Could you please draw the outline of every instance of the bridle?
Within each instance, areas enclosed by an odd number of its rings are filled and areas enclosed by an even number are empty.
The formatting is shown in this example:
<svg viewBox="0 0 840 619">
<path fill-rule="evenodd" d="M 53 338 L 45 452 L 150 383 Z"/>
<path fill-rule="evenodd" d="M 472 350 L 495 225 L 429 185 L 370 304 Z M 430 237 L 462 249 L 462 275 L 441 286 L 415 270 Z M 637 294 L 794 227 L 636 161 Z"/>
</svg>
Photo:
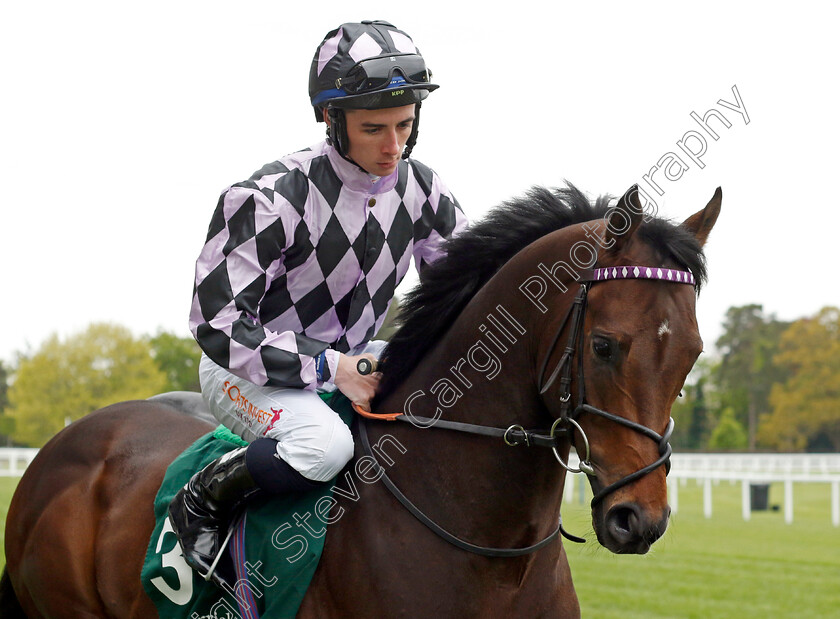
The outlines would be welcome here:
<svg viewBox="0 0 840 619">
<path fill-rule="evenodd" d="M 594 496 L 591 502 L 592 509 L 608 495 L 646 475 L 664 464 L 666 468 L 666 476 L 670 469 L 670 458 L 672 451 L 670 440 L 675 422 L 671 417 L 665 432 L 661 435 L 646 426 L 587 404 L 583 366 L 583 353 L 577 354 L 578 391 L 577 406 L 572 410 L 572 399 L 571 388 L 573 369 L 572 361 L 577 351 L 583 351 L 583 323 L 589 289 L 596 282 L 621 279 L 653 279 L 670 282 L 695 285 L 694 278 L 691 272 L 642 266 L 621 266 L 596 269 L 586 272 L 580 281 L 581 285 L 574 300 L 556 333 L 538 373 L 538 388 L 541 395 L 546 393 L 559 377 L 560 414 L 552 425 L 550 436 L 555 437 L 558 429 L 571 436 L 575 429 L 580 435 L 585 449 L 577 469 L 570 467 L 561 457 L 556 448 L 552 448 L 557 461 L 570 473 L 582 473 L 595 478 L 595 471 L 590 459 L 590 443 L 583 429 L 577 420 L 583 412 L 596 415 L 640 433 L 657 442 L 660 457 L 656 461 L 600 490 Z M 571 319 L 568 340 L 562 356 L 546 382 L 542 383 L 546 368 L 559 339 Z"/>
<path fill-rule="evenodd" d="M 584 270 L 578 282 L 580 286 L 576 295 L 553 338 L 538 373 L 538 389 L 542 396 L 559 378 L 560 413 L 547 433 L 543 430 L 527 430 L 518 424 L 510 425 L 507 429 L 403 414 L 373 414 L 354 406 L 357 413 L 368 419 L 406 421 L 414 424 L 502 439 L 507 446 L 520 445 L 550 447 L 559 463 L 570 473 L 582 473 L 595 478 L 595 471 L 590 459 L 590 442 L 577 419 L 584 413 L 593 414 L 633 430 L 655 441 L 658 445 L 659 457 L 656 461 L 603 488 L 595 494 L 591 502 L 592 509 L 612 492 L 631 483 L 664 465 L 668 475 L 672 451 L 670 440 L 675 425 L 672 417 L 662 435 L 646 426 L 587 404 L 583 368 L 583 325 L 589 291 L 592 286 L 602 281 L 632 279 L 647 279 L 670 283 L 695 285 L 694 275 L 688 271 L 646 266 L 617 266 Z M 359 423 L 359 432 L 364 454 L 376 462 L 376 470 L 384 484 L 406 509 L 442 538 L 460 548 L 478 554 L 495 557 L 513 557 L 532 553 L 547 545 L 560 534 L 572 541 L 582 544 L 586 540 L 567 533 L 558 517 L 558 527 L 547 537 L 532 546 L 508 549 L 483 547 L 471 544 L 452 535 L 423 514 L 396 486 L 376 459 L 370 445 L 365 423 Z M 577 468 L 572 468 L 562 458 L 557 449 L 563 437 L 573 438 L 575 429 L 580 435 L 585 449 Z M 546 381 L 541 382 L 562 334 L 568 327 L 568 337 L 563 354 Z M 577 406 L 573 408 L 571 390 L 574 357 L 577 356 Z"/>
</svg>

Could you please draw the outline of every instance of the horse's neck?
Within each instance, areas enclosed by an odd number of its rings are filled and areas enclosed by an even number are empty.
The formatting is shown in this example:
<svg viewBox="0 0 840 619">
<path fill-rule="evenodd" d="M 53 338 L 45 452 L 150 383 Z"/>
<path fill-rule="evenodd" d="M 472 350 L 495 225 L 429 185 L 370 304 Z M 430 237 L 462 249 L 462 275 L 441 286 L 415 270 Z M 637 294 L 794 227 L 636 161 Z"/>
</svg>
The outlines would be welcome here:
<svg viewBox="0 0 840 619">
<path fill-rule="evenodd" d="M 394 470 L 398 483 L 407 484 L 419 500 L 445 521 L 458 512 L 460 532 L 479 543 L 517 545 L 532 543 L 556 526 L 564 478 L 549 448 L 506 445 L 501 439 L 472 436 L 446 429 L 401 427 L 390 428 L 410 457 L 410 470 Z M 503 294 L 496 286 L 488 286 L 471 302 L 441 342 L 434 347 L 404 383 L 384 401 L 377 412 L 403 412 L 417 417 L 436 418 L 502 428 L 517 424 L 529 429 L 550 425 L 535 389 L 532 332 L 528 309 L 509 289 Z"/>
<path fill-rule="evenodd" d="M 488 285 L 471 301 L 446 334 L 428 353 L 402 384 L 383 402 L 379 412 L 403 411 L 414 416 L 435 417 L 476 424 L 491 425 L 516 423 L 527 426 L 538 421 L 542 407 L 535 389 L 532 334 L 527 308 L 512 294 L 498 295 L 495 287 Z"/>
</svg>

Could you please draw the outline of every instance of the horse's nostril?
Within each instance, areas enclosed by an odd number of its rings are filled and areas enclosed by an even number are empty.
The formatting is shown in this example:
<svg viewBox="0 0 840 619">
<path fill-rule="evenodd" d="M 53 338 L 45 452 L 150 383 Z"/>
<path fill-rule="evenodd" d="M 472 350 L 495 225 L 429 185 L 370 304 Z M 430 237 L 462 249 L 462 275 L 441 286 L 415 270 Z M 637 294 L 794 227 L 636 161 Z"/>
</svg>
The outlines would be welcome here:
<svg viewBox="0 0 840 619">
<path fill-rule="evenodd" d="M 607 518 L 607 525 L 614 537 L 621 543 L 629 543 L 638 537 L 639 522 L 639 518 L 633 506 L 617 506 L 611 510 Z"/>
<path fill-rule="evenodd" d="M 626 503 L 615 506 L 609 510 L 605 522 L 608 534 L 616 547 L 609 546 L 612 551 L 622 553 L 644 553 L 660 538 L 667 528 L 669 509 L 664 513 L 662 519 L 654 521 L 646 517 L 639 506 L 634 503 Z"/>
</svg>

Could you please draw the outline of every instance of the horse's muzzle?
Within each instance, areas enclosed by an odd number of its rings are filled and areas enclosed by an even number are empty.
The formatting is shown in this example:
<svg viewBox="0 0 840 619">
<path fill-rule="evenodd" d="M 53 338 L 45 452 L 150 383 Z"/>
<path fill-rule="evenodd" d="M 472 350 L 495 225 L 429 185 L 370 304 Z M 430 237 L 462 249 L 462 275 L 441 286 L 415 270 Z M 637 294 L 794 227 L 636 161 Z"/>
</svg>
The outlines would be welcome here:
<svg viewBox="0 0 840 619">
<path fill-rule="evenodd" d="M 653 543 L 657 541 L 665 532 L 668 525 L 670 513 L 670 507 L 666 506 L 660 518 L 653 518 L 636 503 L 624 502 L 611 507 L 604 518 L 603 528 L 597 528 L 599 541 L 604 546 L 611 551 L 618 554 L 646 554 Z"/>
</svg>

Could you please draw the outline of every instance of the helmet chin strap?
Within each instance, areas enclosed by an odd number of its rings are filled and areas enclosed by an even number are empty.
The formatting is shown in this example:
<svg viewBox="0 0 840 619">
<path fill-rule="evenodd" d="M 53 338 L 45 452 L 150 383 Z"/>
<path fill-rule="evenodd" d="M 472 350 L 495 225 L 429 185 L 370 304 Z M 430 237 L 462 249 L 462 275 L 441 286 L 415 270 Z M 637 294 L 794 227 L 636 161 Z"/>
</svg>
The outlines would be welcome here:
<svg viewBox="0 0 840 619">
<path fill-rule="evenodd" d="M 356 162 L 349 158 L 348 154 L 349 148 L 349 139 L 346 126 L 346 117 L 343 109 L 335 108 L 331 107 L 327 109 L 328 120 L 327 125 L 327 137 L 329 142 L 345 160 L 355 165 L 364 171 Z"/>
<path fill-rule="evenodd" d="M 415 105 L 415 117 L 412 126 L 412 130 L 407 141 L 406 142 L 402 156 L 402 159 L 408 159 L 416 143 L 419 128 L 419 124 L 421 103 L 417 102 Z"/>
</svg>

